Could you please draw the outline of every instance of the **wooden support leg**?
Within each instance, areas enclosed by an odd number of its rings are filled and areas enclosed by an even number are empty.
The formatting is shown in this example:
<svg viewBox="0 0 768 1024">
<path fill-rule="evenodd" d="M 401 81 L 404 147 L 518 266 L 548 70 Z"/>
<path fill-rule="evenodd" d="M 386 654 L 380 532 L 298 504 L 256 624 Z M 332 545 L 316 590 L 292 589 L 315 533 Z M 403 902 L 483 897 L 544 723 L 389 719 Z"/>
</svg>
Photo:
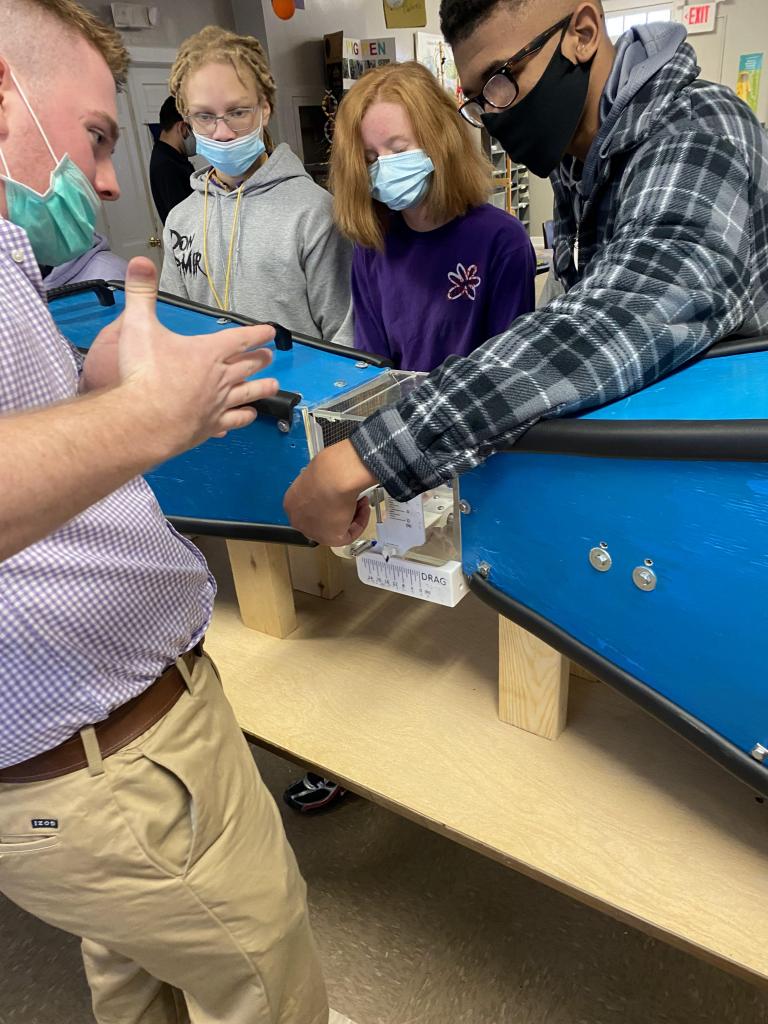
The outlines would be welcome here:
<svg viewBox="0 0 768 1024">
<path fill-rule="evenodd" d="M 241 617 L 247 627 L 283 639 L 297 628 L 287 551 L 284 545 L 227 539 L 227 544 Z"/>
<path fill-rule="evenodd" d="M 288 552 L 293 589 L 329 600 L 338 596 L 342 591 L 341 561 L 328 547 L 320 546 L 314 548 L 291 546 Z"/>
<path fill-rule="evenodd" d="M 504 721 L 548 739 L 556 739 L 565 727 L 569 682 L 569 661 L 542 641 L 504 617 L 499 616 L 499 717 Z"/>
</svg>

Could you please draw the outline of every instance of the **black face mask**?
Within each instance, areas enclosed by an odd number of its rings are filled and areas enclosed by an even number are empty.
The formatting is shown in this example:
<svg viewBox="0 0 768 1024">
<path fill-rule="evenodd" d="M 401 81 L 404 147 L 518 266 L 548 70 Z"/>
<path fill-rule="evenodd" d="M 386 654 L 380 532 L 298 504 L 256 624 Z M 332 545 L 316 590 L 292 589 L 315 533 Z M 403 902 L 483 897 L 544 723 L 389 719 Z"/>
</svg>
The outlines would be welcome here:
<svg viewBox="0 0 768 1024">
<path fill-rule="evenodd" d="M 559 45 L 556 51 L 538 83 L 519 103 L 499 114 L 488 113 L 481 116 L 486 129 L 501 145 L 514 162 L 527 166 L 538 177 L 548 177 L 560 162 L 578 127 L 586 102 L 592 62 L 573 64 L 564 56 Z"/>
</svg>

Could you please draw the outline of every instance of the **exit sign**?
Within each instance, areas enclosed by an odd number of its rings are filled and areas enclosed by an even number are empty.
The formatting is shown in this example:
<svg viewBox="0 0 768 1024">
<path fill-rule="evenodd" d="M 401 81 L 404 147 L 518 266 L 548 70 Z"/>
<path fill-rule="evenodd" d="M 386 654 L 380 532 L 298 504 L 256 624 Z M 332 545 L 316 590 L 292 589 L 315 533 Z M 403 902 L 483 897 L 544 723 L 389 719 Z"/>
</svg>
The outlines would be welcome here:
<svg viewBox="0 0 768 1024">
<path fill-rule="evenodd" d="M 682 20 L 690 34 L 714 32 L 716 28 L 717 0 L 713 0 L 713 2 L 690 4 L 686 6 L 683 11 Z"/>
</svg>

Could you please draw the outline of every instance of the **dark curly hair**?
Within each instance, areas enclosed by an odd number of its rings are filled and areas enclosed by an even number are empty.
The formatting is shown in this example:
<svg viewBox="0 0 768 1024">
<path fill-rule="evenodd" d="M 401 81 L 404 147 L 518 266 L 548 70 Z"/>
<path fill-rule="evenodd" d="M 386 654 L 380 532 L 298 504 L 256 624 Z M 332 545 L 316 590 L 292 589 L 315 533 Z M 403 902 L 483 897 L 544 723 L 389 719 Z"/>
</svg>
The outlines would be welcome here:
<svg viewBox="0 0 768 1024">
<path fill-rule="evenodd" d="M 527 6 L 530 0 L 442 0 L 440 7 L 440 20 L 442 33 L 448 43 L 453 46 L 463 41 L 472 34 L 480 22 L 490 15 L 498 6 L 505 5 L 512 9 L 521 9 Z"/>
</svg>

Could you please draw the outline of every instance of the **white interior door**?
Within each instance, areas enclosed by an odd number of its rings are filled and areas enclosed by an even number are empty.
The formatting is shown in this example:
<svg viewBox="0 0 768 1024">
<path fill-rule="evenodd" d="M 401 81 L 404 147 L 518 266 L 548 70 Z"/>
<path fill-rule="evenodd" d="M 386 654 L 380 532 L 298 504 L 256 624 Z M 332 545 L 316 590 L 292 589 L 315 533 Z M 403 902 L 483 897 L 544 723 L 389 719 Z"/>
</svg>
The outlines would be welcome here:
<svg viewBox="0 0 768 1024">
<path fill-rule="evenodd" d="M 168 84 L 170 65 L 162 61 L 150 64 L 144 63 L 131 69 L 128 86 L 132 105 L 135 112 L 141 147 L 147 167 L 153 143 L 153 138 L 148 126 L 158 123 L 160 107 L 169 95 Z M 196 169 L 207 167 L 209 163 L 202 158 L 192 156 L 191 161 Z"/>
<path fill-rule="evenodd" d="M 153 140 L 148 126 L 159 122 L 159 112 L 163 103 L 169 95 L 168 84 L 170 66 L 163 62 L 131 67 L 128 79 L 128 92 L 135 115 L 140 145 L 144 166 L 148 167 L 153 144 Z"/>
<path fill-rule="evenodd" d="M 126 260 L 138 255 L 149 256 L 160 270 L 162 255 L 161 245 L 162 232 L 160 222 L 151 198 L 148 176 L 148 157 L 140 143 L 140 134 L 132 108 L 129 94 L 121 93 L 118 97 L 118 118 L 121 135 L 114 156 L 114 164 L 122 195 L 117 202 L 104 204 L 102 208 L 104 225 L 111 249 Z"/>
</svg>

